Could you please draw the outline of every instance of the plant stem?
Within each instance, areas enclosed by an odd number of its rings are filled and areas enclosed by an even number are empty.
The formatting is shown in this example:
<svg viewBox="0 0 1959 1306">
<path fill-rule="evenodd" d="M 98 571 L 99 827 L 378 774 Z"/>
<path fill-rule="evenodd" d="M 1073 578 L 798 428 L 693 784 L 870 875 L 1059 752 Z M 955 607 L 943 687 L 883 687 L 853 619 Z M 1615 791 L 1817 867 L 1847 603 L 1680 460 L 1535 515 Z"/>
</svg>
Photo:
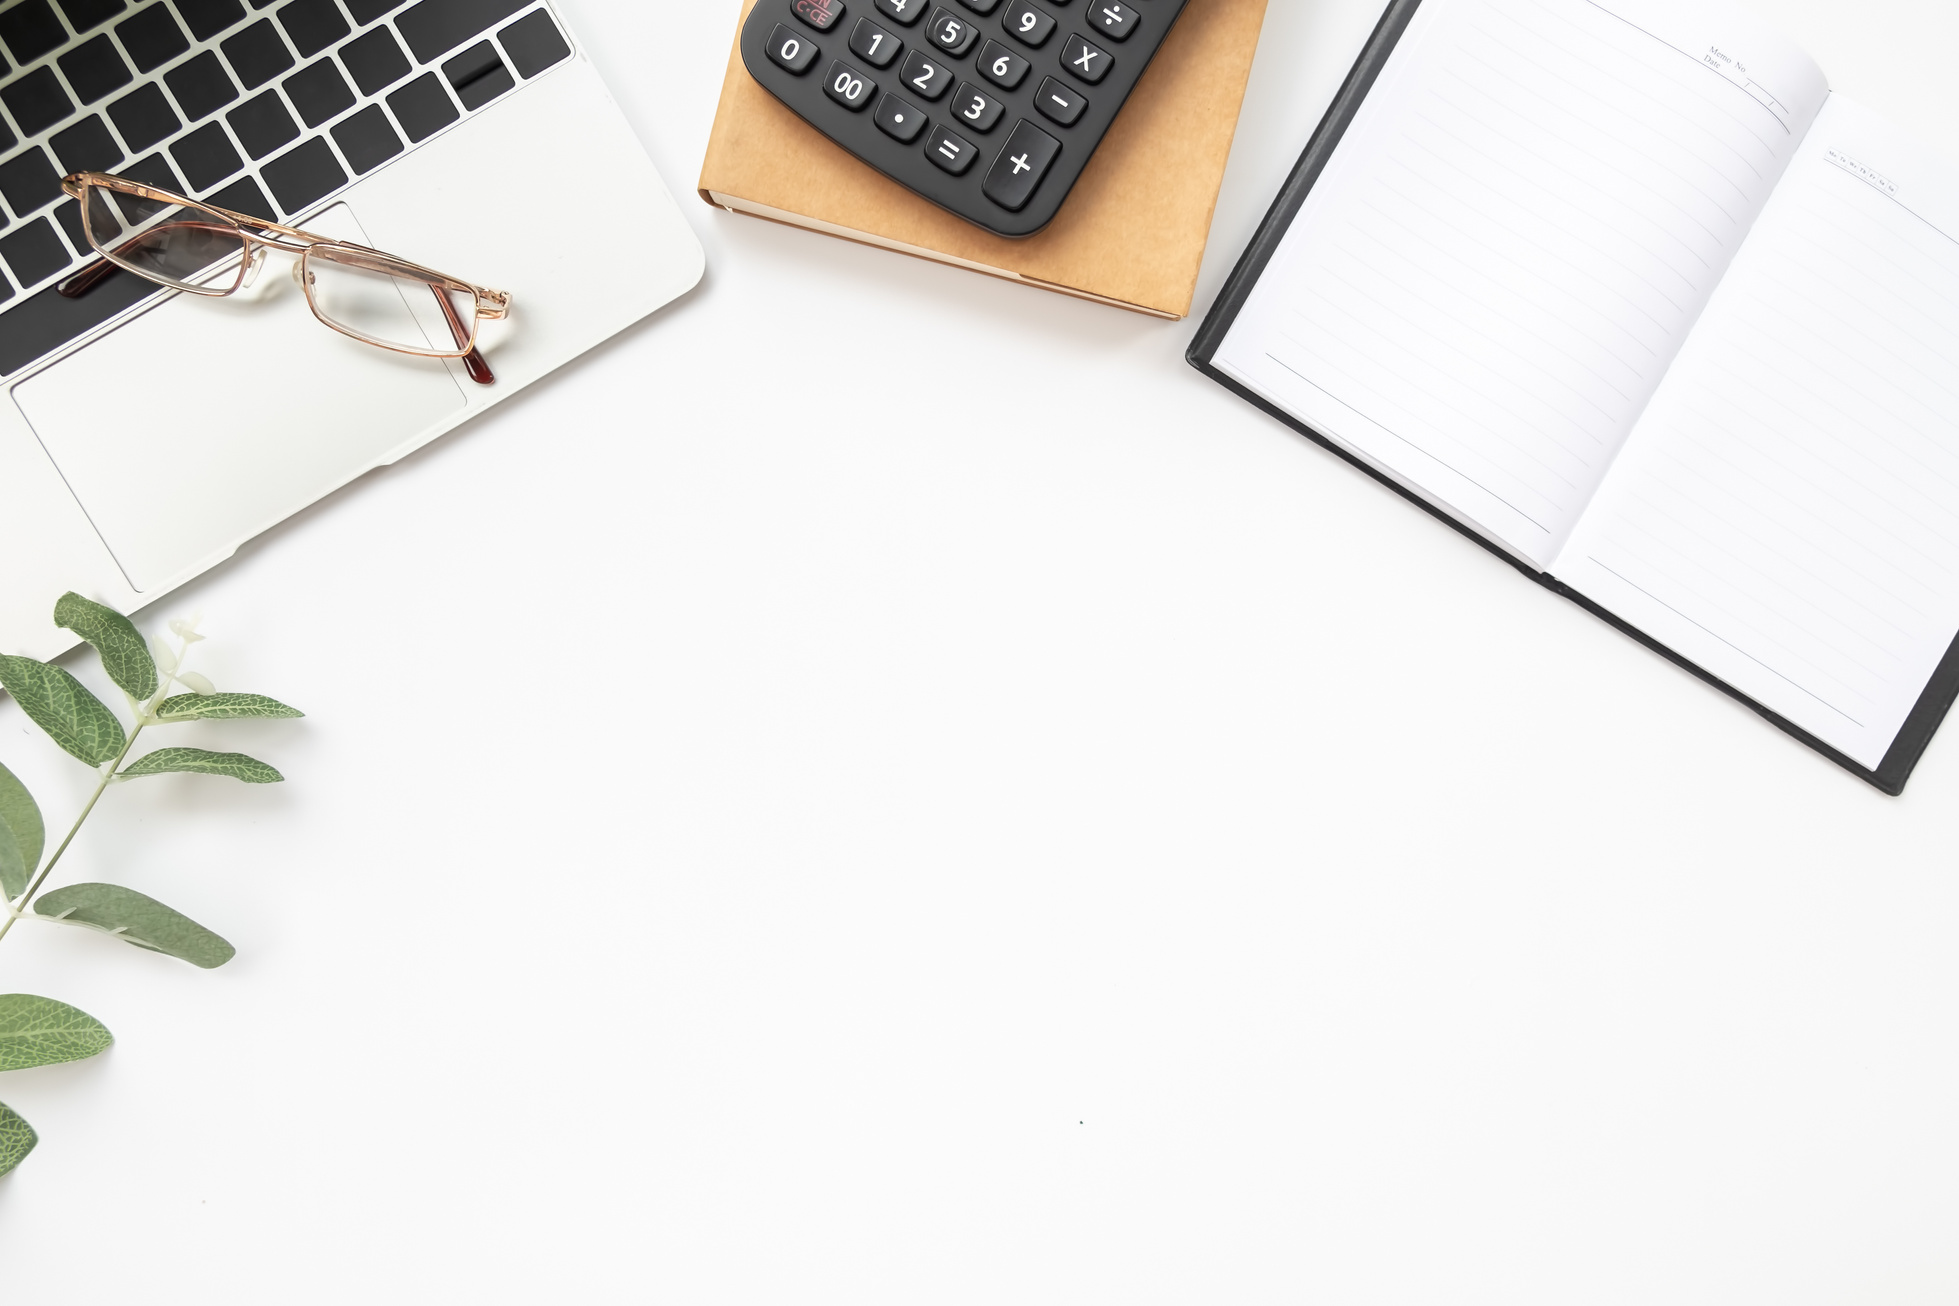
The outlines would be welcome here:
<svg viewBox="0 0 1959 1306">
<path fill-rule="evenodd" d="M 0 922 L 0 941 L 4 939 L 69 846 L 118 771 L 145 725 L 139 716 L 138 722 L 130 732 L 121 751 L 105 770 L 96 789 L 53 855 L 45 864 L 19 899 L 10 904 L 4 922 Z"/>
</svg>

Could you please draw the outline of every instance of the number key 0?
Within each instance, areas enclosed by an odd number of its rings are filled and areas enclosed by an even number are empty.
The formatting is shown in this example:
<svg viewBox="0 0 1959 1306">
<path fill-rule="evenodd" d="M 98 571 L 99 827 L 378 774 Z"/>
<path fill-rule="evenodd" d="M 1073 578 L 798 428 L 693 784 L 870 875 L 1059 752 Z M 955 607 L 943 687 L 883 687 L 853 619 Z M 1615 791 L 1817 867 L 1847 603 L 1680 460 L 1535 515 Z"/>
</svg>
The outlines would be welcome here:
<svg viewBox="0 0 1959 1306">
<path fill-rule="evenodd" d="M 980 72 L 991 81 L 1005 89 L 1011 90 L 1017 87 L 1026 76 L 1031 66 L 1027 60 L 1017 55 L 1000 43 L 989 40 L 982 49 L 978 62 Z"/>
<path fill-rule="evenodd" d="M 819 47 L 805 35 L 792 30 L 778 23 L 770 36 L 767 48 L 769 58 L 794 75 L 803 73 L 820 53 Z"/>
</svg>

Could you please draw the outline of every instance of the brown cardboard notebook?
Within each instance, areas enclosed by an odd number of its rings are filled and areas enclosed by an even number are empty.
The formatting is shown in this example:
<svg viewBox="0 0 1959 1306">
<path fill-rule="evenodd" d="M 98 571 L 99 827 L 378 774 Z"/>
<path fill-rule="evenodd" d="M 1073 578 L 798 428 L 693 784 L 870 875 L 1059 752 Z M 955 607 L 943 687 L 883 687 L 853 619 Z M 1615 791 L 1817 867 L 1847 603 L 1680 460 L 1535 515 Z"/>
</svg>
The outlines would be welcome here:
<svg viewBox="0 0 1959 1306">
<path fill-rule="evenodd" d="M 699 186 L 704 201 L 719 206 L 1175 320 L 1188 313 L 1267 0 L 1191 0 L 1053 223 L 1035 236 L 1016 241 L 992 235 L 940 209 L 850 156 L 772 97 L 742 67 L 738 45 L 731 56 Z M 745 0 L 743 19 L 756 0 Z"/>
</svg>

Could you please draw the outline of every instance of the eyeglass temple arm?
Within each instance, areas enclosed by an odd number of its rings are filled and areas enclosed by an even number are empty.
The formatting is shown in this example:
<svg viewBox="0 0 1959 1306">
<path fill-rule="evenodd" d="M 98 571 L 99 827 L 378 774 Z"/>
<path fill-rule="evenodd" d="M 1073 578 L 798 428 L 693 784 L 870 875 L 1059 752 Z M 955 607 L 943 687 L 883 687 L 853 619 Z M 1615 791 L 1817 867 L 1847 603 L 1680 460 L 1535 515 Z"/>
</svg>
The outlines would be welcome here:
<svg viewBox="0 0 1959 1306">
<path fill-rule="evenodd" d="M 443 288 L 431 284 L 429 288 L 440 306 L 449 325 L 458 349 L 470 344 L 471 334 Z M 495 380 L 494 374 L 478 348 L 470 346 L 468 352 L 462 356 L 462 361 L 472 381 L 485 385 L 493 384 Z"/>
</svg>

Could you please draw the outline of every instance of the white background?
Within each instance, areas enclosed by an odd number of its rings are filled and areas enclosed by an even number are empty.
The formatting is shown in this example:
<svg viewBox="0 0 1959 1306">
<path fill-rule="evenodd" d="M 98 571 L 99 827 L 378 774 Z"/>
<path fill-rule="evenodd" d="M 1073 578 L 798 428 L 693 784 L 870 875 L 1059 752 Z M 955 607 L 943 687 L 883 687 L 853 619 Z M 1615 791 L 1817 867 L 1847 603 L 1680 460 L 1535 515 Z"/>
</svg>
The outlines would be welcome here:
<svg viewBox="0 0 1959 1306">
<path fill-rule="evenodd" d="M 710 210 L 686 199 L 711 267 L 696 294 L 436 446 L 296 519 L 144 618 L 206 613 L 200 665 L 224 687 L 276 693 L 313 715 L 181 739 L 257 752 L 289 774 L 277 789 L 174 776 L 113 790 L 65 868 L 150 891 L 233 939 L 239 960 L 211 974 L 77 932 L 22 926 L 0 948 L 0 987 L 68 999 L 106 1020 L 120 1041 L 100 1060 L 0 1077 L 43 1145 L 0 1189 L 0 1292 L 9 1302 L 1310 1303 L 1936 1303 L 1959 1294 L 1959 741 L 1948 727 L 1900 801 L 1885 798 L 1191 372 L 1181 360 L 1195 323 L 1167 324 Z M 1375 0 L 1273 0 L 1198 297 L 1207 308 L 1375 17 Z M 736 4 L 571 0 L 565 7 L 673 187 L 693 186 L 736 18 Z M 1936 136 L 1959 130 L 1950 91 L 1959 9 L 1927 0 L 1759 0 L 1850 92 Z M 0 750 L 62 821 L 91 778 L 2 708 Z"/>
</svg>

